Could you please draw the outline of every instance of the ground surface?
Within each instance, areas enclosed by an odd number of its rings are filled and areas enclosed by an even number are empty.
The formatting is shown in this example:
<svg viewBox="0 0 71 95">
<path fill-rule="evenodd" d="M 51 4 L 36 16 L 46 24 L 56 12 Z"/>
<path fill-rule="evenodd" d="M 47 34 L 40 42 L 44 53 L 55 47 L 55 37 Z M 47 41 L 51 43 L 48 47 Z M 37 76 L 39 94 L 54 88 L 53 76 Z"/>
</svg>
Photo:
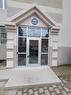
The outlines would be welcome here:
<svg viewBox="0 0 71 95">
<path fill-rule="evenodd" d="M 62 81 L 62 83 L 58 85 L 47 86 L 43 87 L 31 88 L 27 89 L 29 88 L 16 89 L 12 90 L 6 90 L 4 89 L 4 85 L 5 85 L 7 81 L 1 81 L 0 84 L 0 95 L 71 95 L 71 66 L 59 66 L 61 67 L 56 67 L 52 68 L 53 70 Z"/>
</svg>

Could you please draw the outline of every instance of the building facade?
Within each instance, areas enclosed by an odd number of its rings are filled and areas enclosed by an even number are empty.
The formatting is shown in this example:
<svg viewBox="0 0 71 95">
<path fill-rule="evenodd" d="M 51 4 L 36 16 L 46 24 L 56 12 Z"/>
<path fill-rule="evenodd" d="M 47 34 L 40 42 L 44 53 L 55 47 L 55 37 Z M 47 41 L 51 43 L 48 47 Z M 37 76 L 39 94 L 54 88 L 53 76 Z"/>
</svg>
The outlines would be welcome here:
<svg viewBox="0 0 71 95">
<path fill-rule="evenodd" d="M 5 30 L 6 28 L 7 36 L 7 45 L 4 44 L 1 44 L 0 55 L 1 56 L 0 59 L 7 59 L 7 67 L 12 67 L 20 65 L 33 65 L 33 63 L 39 63 L 37 64 L 43 65 L 56 66 L 62 64 L 67 64 L 71 62 L 70 57 L 70 46 L 71 48 L 70 41 L 70 35 L 69 37 L 70 32 L 69 19 L 67 13 L 70 17 L 70 13 L 68 9 L 70 7 L 65 7 L 70 4 L 70 0 L 68 3 L 66 0 L 53 0 L 55 1 L 49 0 L 41 0 L 41 3 L 40 0 L 31 0 L 33 1 L 25 0 L 27 1 L 23 0 L 3 0 L 0 11 L 1 12 L 0 21 L 0 26 L 4 27 L 6 25 Z M 8 24 L 7 22 L 9 22 L 9 26 Z M 12 28 L 11 29 L 8 29 L 8 28 Z M 52 27 L 56 26 L 55 27 L 55 28 Z M 12 31 L 16 30 L 15 31 L 15 32 Z M 14 29 L 12 29 L 13 28 L 14 26 Z M 32 31 L 30 32 L 27 31 Z M 40 31 L 41 33 L 38 32 Z M 16 27 L 17 26 L 19 27 Z M 35 26 L 37 27 L 34 27 Z M 52 32 L 53 31 L 55 32 Z M 48 36 L 45 36 L 46 35 Z M 6 47 L 7 46 L 7 49 Z"/>
</svg>

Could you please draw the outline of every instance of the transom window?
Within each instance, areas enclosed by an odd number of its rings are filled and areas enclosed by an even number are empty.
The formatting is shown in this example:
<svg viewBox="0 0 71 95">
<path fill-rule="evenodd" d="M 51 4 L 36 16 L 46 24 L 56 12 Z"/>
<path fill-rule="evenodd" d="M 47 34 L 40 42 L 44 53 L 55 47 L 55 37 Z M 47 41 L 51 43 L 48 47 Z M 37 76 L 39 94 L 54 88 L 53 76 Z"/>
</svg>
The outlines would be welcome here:
<svg viewBox="0 0 71 95">
<path fill-rule="evenodd" d="M 43 27 L 45 28 L 43 28 L 31 26 L 21 26 L 20 25 L 19 30 L 18 36 L 22 36 L 35 37 L 46 37 L 47 39 L 49 31 L 49 28 Z"/>
<path fill-rule="evenodd" d="M 5 9 L 7 6 L 7 0 L 0 0 L 0 8 Z"/>
</svg>

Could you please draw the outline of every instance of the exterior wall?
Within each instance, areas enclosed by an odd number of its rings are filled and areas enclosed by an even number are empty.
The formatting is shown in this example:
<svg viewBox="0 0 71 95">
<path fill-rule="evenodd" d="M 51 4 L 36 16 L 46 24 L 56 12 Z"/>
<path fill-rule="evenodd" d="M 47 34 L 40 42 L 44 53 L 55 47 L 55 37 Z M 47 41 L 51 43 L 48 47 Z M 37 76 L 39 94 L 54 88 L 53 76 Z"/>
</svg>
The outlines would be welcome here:
<svg viewBox="0 0 71 95">
<path fill-rule="evenodd" d="M 70 47 L 59 47 L 59 51 L 58 54 L 59 52 L 58 59 L 58 65 L 65 64 L 69 64 L 71 62 L 70 58 L 71 59 L 70 57 L 71 49 Z"/>
<path fill-rule="evenodd" d="M 17 9 L 18 10 L 19 9 L 23 9 L 24 10 L 28 8 L 29 7 L 33 6 L 34 5 L 38 5 L 36 2 L 36 4 L 34 3 L 30 4 L 32 3 L 26 3 L 22 2 L 24 3 L 11 0 L 8 0 L 8 7 L 11 7 L 9 8 L 14 9 L 15 7 L 15 11 Z M 49 6 L 45 6 L 39 5 L 39 9 L 40 7 L 41 9 L 41 10 L 47 13 L 49 12 L 50 13 L 62 14 L 62 12 L 63 14 L 62 9 Z M 12 11 L 14 11 L 13 9 Z"/>
<path fill-rule="evenodd" d="M 63 17 L 62 14 L 54 13 L 49 12 L 47 13 L 51 16 L 49 17 L 52 17 L 56 22 L 61 24 L 62 22 Z"/>
<path fill-rule="evenodd" d="M 7 10 L 7 16 L 10 17 L 16 14 L 22 10 L 21 8 L 12 7 L 8 7 Z"/>
<path fill-rule="evenodd" d="M 63 23 L 62 24 L 60 33 L 59 38 L 59 51 L 58 64 L 66 64 L 71 63 L 71 57 L 70 59 L 71 53 L 71 38 L 70 40 L 71 36 L 70 38 L 71 30 L 71 25 L 70 27 L 71 23 L 71 20 L 70 22 L 71 19 L 70 20 L 71 17 L 71 10 L 70 12 L 71 4 L 71 0 L 66 1 L 68 0 L 64 0 L 63 3 Z"/>
<path fill-rule="evenodd" d="M 63 0 L 52 0 L 54 1 L 50 0 L 43 0 L 45 1 L 41 0 L 41 3 L 40 0 L 25 0 L 27 1 L 23 0 L 14 0 L 12 1 L 17 1 L 27 3 L 36 3 L 40 5 L 53 7 L 58 8 L 62 8 L 62 4 Z"/>
<path fill-rule="evenodd" d="M 0 25 L 4 25 L 7 17 L 7 10 L 1 9 L 0 10 Z"/>
</svg>

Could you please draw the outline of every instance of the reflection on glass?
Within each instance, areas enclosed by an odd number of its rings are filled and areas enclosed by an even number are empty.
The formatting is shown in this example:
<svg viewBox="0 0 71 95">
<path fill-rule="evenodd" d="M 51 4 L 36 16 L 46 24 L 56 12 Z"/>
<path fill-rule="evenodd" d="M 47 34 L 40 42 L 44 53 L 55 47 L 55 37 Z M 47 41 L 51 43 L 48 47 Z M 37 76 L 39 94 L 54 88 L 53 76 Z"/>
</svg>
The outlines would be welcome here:
<svg viewBox="0 0 71 95">
<path fill-rule="evenodd" d="M 48 39 L 42 39 L 42 44 L 41 42 L 42 47 L 41 45 L 41 51 L 44 52 L 48 52 Z"/>
<path fill-rule="evenodd" d="M 18 41 L 18 52 L 26 52 L 26 38 L 20 38 L 19 36 Z"/>
<path fill-rule="evenodd" d="M 40 28 L 40 27 L 34 27 L 34 26 L 20 26 L 20 27 L 18 27 L 19 32 L 18 32 L 19 36 L 27 36 L 27 32 L 28 32 L 28 35 L 29 37 L 41 37 L 42 36 L 42 37 L 48 37 L 48 33 L 49 33 L 49 28 Z M 27 28 L 28 28 L 28 31 L 27 31 Z M 41 29 L 43 30 L 41 31 Z M 41 33 L 41 32 L 43 32 Z M 42 35 L 41 35 L 42 34 Z"/>
<path fill-rule="evenodd" d="M 28 32 L 28 36 L 31 37 L 40 37 L 41 35 L 41 29 L 37 27 L 29 27 Z"/>
<path fill-rule="evenodd" d="M 0 8 L 3 8 L 3 0 L 0 0 Z"/>
<path fill-rule="evenodd" d="M 19 34 L 18 32 L 19 36 L 26 36 L 26 27 L 19 27 Z"/>
<path fill-rule="evenodd" d="M 18 64 L 19 66 L 26 65 L 26 54 L 18 54 Z"/>
<path fill-rule="evenodd" d="M 45 28 L 42 28 L 42 37 L 48 37 L 48 35 L 49 29 Z"/>
<path fill-rule="evenodd" d="M 48 55 L 46 54 L 42 54 L 41 57 L 41 65 L 47 65 L 48 63 Z"/>
<path fill-rule="evenodd" d="M 29 64 L 38 64 L 38 40 L 30 40 L 29 51 Z"/>
</svg>

